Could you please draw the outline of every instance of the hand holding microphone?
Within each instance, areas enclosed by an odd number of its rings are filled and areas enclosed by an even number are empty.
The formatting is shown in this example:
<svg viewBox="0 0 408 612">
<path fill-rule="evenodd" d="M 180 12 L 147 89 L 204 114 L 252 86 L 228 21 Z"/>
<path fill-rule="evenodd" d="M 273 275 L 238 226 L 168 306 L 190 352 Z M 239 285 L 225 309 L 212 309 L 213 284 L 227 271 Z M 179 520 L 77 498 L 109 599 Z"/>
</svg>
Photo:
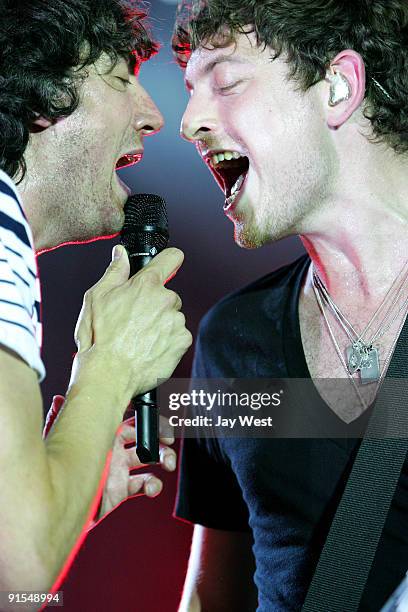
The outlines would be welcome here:
<svg viewBox="0 0 408 612">
<path fill-rule="evenodd" d="M 147 266 L 152 266 L 152 261 L 166 246 L 169 239 L 167 214 L 164 200 L 158 196 L 150 194 L 141 194 L 130 197 L 125 207 L 125 221 L 121 236 L 121 242 L 125 247 L 129 256 L 131 277 L 137 274 Z M 136 449 L 139 459 L 144 463 L 155 463 L 159 461 L 158 410 L 156 393 L 154 389 L 132 398 L 132 406 L 135 411 L 136 435 Z M 177 295 L 175 307 L 177 311 L 181 308 L 181 300 Z"/>
<path fill-rule="evenodd" d="M 84 301 L 75 334 L 78 350 L 73 369 L 71 384 L 79 377 L 89 377 L 116 390 L 118 407 L 124 413 L 132 398 L 145 394 L 155 388 L 160 380 L 168 379 L 191 344 L 192 336 L 186 328 L 184 315 L 180 312 L 181 301 L 178 295 L 164 286 L 167 279 L 175 275 L 183 261 L 183 253 L 177 249 L 166 249 L 152 258 L 143 260 L 146 265 L 137 271 L 138 265 L 134 263 L 138 253 L 148 253 L 144 249 L 132 251 L 133 246 L 138 244 L 132 240 L 126 244 L 132 256 L 128 257 L 124 247 L 116 247 L 121 256 L 113 260 L 101 280 L 85 294 Z M 150 229 L 154 227 L 153 219 L 148 218 L 144 226 L 148 235 L 154 237 L 155 232 Z M 148 458 L 141 450 L 140 460 L 144 463 L 149 462 Z M 147 209 L 151 212 L 153 205 L 149 199 Z M 135 195 L 134 205 L 139 206 L 140 202 Z M 129 227 L 126 220 L 123 236 Z M 156 458 L 152 445 L 151 459 Z"/>
</svg>

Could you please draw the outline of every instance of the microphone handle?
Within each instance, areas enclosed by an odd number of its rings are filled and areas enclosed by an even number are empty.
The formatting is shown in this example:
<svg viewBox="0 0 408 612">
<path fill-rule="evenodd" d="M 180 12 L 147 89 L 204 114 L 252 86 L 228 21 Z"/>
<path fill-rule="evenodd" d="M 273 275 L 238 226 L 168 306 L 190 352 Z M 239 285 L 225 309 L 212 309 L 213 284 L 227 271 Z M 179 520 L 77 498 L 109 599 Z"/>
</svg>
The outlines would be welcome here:
<svg viewBox="0 0 408 612">
<path fill-rule="evenodd" d="M 140 461 L 145 464 L 155 463 L 159 462 L 159 436 L 158 427 L 159 411 L 157 406 L 156 389 L 133 398 L 131 404 L 135 412 L 136 444 L 136 449 L 137 455 Z"/>
<path fill-rule="evenodd" d="M 156 390 L 154 389 L 146 393 L 135 397 L 131 402 L 131 406 L 135 413 L 136 452 L 140 461 L 145 464 L 158 463 L 160 459 L 159 454 L 159 433 L 158 429 L 159 413 L 157 402 Z M 128 252 L 130 264 L 130 277 L 134 275 L 149 263 L 154 257 L 149 254 L 138 254 L 134 255 Z"/>
</svg>

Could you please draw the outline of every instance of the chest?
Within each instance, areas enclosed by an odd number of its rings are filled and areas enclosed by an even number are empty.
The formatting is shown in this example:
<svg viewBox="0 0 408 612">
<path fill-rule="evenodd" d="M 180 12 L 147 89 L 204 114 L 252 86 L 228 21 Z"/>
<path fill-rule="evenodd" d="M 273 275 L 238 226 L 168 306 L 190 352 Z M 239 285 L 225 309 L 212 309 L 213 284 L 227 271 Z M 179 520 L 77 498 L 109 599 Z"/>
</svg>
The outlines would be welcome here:
<svg viewBox="0 0 408 612">
<path fill-rule="evenodd" d="M 287 588 L 285 603 L 292 602 L 290 609 L 299 610 L 308 585 L 305 579 L 319 556 L 351 470 L 358 443 L 354 440 L 240 440 L 224 439 L 221 443 L 224 452 L 228 457 L 240 485 L 249 513 L 249 521 L 254 537 L 254 551 L 257 567 L 256 580 L 261 599 L 269 602 L 262 609 L 279 609 L 279 598 L 282 594 L 282 584 Z M 378 601 L 385 601 L 387 595 L 394 590 L 407 568 L 408 532 L 408 522 L 406 518 L 408 511 L 408 466 L 406 462 L 401 475 L 395 498 L 390 509 L 364 597 L 363 611 L 378 609 Z M 289 609 L 288 603 L 284 609 Z"/>
<path fill-rule="evenodd" d="M 303 350 L 310 375 L 320 395 L 325 402 L 344 422 L 349 423 L 358 418 L 375 399 L 378 392 L 379 386 L 377 382 L 362 384 L 361 377 L 358 371 L 352 378 L 347 371 L 347 350 L 351 346 L 351 342 L 335 318 L 327 314 L 325 318 L 317 307 L 313 297 L 309 298 L 301 296 L 299 302 L 299 320 Z M 402 314 L 376 344 L 378 352 L 380 376 L 384 376 L 390 362 L 400 327 L 403 322 Z"/>
</svg>

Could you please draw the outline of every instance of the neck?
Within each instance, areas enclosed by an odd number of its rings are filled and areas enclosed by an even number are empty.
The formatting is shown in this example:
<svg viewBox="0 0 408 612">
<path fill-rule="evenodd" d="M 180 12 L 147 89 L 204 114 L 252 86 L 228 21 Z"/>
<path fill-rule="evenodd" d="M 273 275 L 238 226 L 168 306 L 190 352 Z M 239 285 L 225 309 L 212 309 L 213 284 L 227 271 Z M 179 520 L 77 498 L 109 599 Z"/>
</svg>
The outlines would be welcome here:
<svg viewBox="0 0 408 612">
<path fill-rule="evenodd" d="M 43 212 L 43 197 L 48 193 L 47 188 L 47 184 L 42 179 L 41 175 L 32 171 L 31 167 L 19 185 L 19 192 L 22 198 L 26 215 L 32 231 L 35 249 L 37 253 L 54 246 L 53 237 L 52 215 L 45 215 Z"/>
<path fill-rule="evenodd" d="M 345 307 L 355 304 L 359 308 L 375 309 L 404 268 L 408 258 L 408 204 L 407 161 L 368 142 L 363 152 L 355 148 L 355 154 L 341 155 L 339 159 L 347 159 L 347 163 L 341 163 L 328 200 L 303 223 L 305 230 L 300 232 L 303 243 L 313 261 L 316 270 L 336 303 Z"/>
</svg>

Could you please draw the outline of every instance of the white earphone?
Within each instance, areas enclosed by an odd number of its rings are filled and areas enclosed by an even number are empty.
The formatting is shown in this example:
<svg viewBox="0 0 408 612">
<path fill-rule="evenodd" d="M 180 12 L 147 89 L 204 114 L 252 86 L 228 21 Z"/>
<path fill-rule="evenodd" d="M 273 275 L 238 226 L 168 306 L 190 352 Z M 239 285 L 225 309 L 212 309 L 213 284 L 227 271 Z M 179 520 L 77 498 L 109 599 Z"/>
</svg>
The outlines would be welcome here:
<svg viewBox="0 0 408 612">
<path fill-rule="evenodd" d="M 346 78 L 332 66 L 330 69 L 330 73 L 327 75 L 327 79 L 330 83 L 330 95 L 328 105 L 333 107 L 344 101 L 350 99 L 352 93 L 350 85 Z"/>
</svg>

